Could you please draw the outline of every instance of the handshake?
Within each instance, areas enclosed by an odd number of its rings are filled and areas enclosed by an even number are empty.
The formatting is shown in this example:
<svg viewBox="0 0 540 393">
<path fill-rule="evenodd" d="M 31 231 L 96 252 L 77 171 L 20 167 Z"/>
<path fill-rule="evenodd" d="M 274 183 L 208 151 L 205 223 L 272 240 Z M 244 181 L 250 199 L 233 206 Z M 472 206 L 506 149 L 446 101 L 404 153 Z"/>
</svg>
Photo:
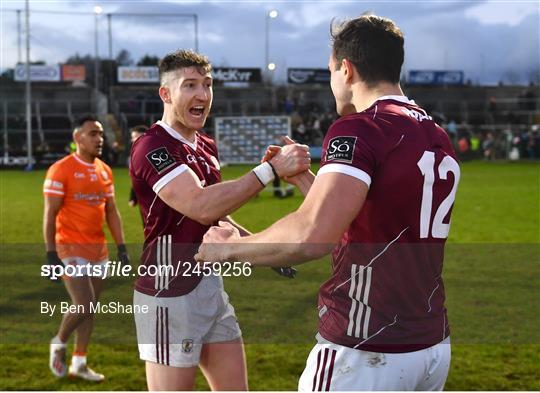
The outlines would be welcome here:
<svg viewBox="0 0 540 393">
<path fill-rule="evenodd" d="M 286 145 L 282 147 L 274 145 L 270 145 L 267 149 L 261 161 L 263 163 L 267 162 L 269 163 L 275 177 L 281 178 L 287 182 L 297 186 L 302 176 L 309 172 L 311 161 L 309 149 L 308 145 L 296 144 L 289 136 L 284 136 L 283 141 Z M 258 178 L 261 180 L 256 170 L 257 168 L 254 171 Z"/>
<path fill-rule="evenodd" d="M 308 146 L 296 143 L 287 136 L 283 137 L 284 146 L 282 147 L 273 145 L 269 146 L 261 160 L 262 164 L 255 168 L 253 172 L 263 186 L 267 185 L 274 178 L 281 178 L 289 183 L 301 188 L 303 184 L 310 183 L 305 179 L 315 176 L 310 171 L 311 160 Z M 211 261 L 218 261 L 223 262 L 227 260 L 223 258 L 222 252 L 225 248 L 224 243 L 233 243 L 242 237 L 237 227 L 226 221 L 220 221 L 218 226 L 214 226 L 209 229 L 204 236 L 202 243 L 195 258 L 198 262 Z M 279 275 L 290 278 L 294 278 L 297 272 L 293 267 L 271 267 Z"/>
</svg>

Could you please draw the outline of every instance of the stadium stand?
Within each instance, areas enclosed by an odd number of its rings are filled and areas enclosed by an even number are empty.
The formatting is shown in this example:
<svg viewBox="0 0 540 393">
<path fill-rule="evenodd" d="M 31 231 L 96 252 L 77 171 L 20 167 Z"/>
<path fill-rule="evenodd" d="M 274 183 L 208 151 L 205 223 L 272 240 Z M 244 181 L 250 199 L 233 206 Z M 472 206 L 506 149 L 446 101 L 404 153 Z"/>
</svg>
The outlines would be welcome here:
<svg viewBox="0 0 540 393">
<path fill-rule="evenodd" d="M 517 149 L 519 158 L 540 158 L 540 131 L 534 126 L 540 124 L 540 86 L 416 86 L 404 84 L 405 94 L 419 103 L 449 132 L 462 159 L 477 158 L 509 158 L 512 149 Z M 292 136 L 301 142 L 320 147 L 325 132 L 336 117 L 333 97 L 328 85 L 283 85 L 253 84 L 240 87 L 215 86 L 213 109 L 205 131 L 212 135 L 214 131 L 214 118 L 220 116 L 287 115 L 291 117 Z M 73 120 L 80 114 L 93 111 L 93 89 L 88 86 L 73 86 L 68 84 L 32 83 L 32 127 L 33 143 L 36 154 L 45 164 L 66 153 L 66 146 L 70 143 Z M 127 153 L 129 142 L 129 128 L 139 124 L 151 124 L 159 119 L 162 113 L 162 103 L 153 84 L 125 84 L 109 86 L 107 100 L 108 116 L 103 112 L 100 117 L 106 128 L 111 158 L 121 164 L 125 162 L 122 153 Z M 26 150 L 26 137 L 24 84 L 12 83 L 4 86 L 0 98 L 0 130 L 3 134 L 2 155 L 23 156 Z M 484 153 L 485 147 L 489 147 L 490 153 L 487 157 Z"/>
</svg>

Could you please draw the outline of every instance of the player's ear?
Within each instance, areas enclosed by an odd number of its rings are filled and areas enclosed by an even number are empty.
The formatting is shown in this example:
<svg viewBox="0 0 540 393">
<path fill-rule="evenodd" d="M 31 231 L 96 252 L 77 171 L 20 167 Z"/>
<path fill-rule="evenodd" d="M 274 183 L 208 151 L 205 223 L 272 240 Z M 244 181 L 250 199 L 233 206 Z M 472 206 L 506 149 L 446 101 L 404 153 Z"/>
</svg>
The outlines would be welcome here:
<svg viewBox="0 0 540 393">
<path fill-rule="evenodd" d="M 167 86 L 163 85 L 158 89 L 159 95 L 163 102 L 166 103 L 170 104 L 171 102 L 170 90 Z"/>
<path fill-rule="evenodd" d="M 351 83 L 353 79 L 354 73 L 355 68 L 352 62 L 345 58 L 342 60 L 342 64 L 341 67 L 342 67 L 345 74 L 345 81 L 349 83 Z"/>
</svg>

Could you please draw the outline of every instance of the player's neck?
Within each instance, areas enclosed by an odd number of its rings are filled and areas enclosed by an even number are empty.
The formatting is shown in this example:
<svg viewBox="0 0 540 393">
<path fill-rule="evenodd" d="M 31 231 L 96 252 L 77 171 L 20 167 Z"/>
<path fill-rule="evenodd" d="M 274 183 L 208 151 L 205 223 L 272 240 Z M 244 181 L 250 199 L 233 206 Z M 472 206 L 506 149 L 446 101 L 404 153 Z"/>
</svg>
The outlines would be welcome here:
<svg viewBox="0 0 540 393">
<path fill-rule="evenodd" d="M 198 130 L 189 129 L 179 122 L 175 120 L 175 116 L 169 116 L 165 112 L 161 120 L 170 127 L 191 143 L 195 143 L 196 137 L 196 131 Z"/>
<path fill-rule="evenodd" d="M 81 160 L 87 163 L 92 164 L 95 162 L 95 157 L 79 149 L 77 149 L 75 153 L 76 156 Z"/>
<path fill-rule="evenodd" d="M 386 96 L 403 96 L 404 94 L 399 84 L 384 83 L 380 83 L 374 87 L 369 88 L 363 84 L 359 85 L 355 92 L 353 89 L 353 98 L 352 102 L 354 105 L 357 112 L 361 112 L 370 107 L 381 97 Z"/>
</svg>

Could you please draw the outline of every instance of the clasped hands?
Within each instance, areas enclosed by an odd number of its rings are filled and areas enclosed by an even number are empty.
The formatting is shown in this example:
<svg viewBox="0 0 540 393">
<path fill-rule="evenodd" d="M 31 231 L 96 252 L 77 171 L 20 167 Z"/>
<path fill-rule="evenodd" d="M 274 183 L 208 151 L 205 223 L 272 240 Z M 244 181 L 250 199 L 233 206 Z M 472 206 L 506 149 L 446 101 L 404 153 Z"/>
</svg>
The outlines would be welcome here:
<svg viewBox="0 0 540 393">
<path fill-rule="evenodd" d="M 268 147 L 261 162 L 270 161 L 278 175 L 284 180 L 294 185 L 302 175 L 308 173 L 311 162 L 309 150 L 309 146 L 296 143 L 287 136 L 283 137 L 284 147 L 273 145 Z M 195 257 L 197 261 L 202 262 L 206 261 L 223 262 L 228 260 L 226 243 L 233 243 L 242 237 L 237 228 L 228 222 L 220 221 L 218 226 L 212 226 L 203 237 L 203 241 Z M 285 277 L 294 278 L 297 270 L 291 267 L 278 267 L 273 269 L 277 273 Z"/>
</svg>

